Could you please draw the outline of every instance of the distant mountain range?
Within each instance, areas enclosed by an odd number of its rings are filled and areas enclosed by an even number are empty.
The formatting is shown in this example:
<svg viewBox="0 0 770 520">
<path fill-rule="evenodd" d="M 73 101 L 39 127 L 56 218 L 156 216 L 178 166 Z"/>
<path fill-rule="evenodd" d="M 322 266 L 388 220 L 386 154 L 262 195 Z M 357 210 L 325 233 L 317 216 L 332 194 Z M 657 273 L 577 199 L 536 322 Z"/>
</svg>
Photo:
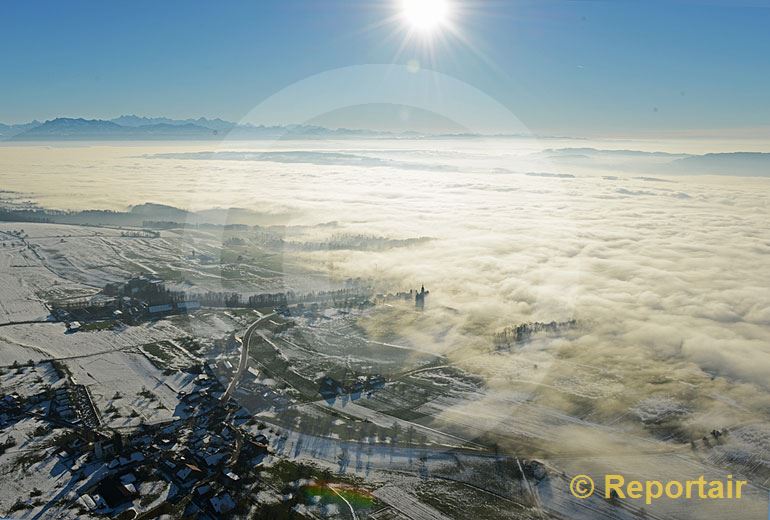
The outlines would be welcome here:
<svg viewBox="0 0 770 520">
<path fill-rule="evenodd" d="M 0 140 L 21 141 L 98 140 L 200 140 L 245 139 L 306 138 L 389 137 L 417 137 L 424 135 L 414 132 L 404 132 L 400 133 L 343 128 L 333 129 L 311 125 L 258 126 L 249 124 L 243 125 L 219 119 L 209 119 L 203 118 L 179 120 L 160 117 L 149 118 L 132 115 L 124 115 L 110 120 L 74 118 L 57 118 L 43 122 L 33 121 L 29 123 L 12 125 L 0 124 Z"/>
<path fill-rule="evenodd" d="M 15 124 L 11 125 L 0 123 L 0 140 L 4 140 L 39 126 L 43 123 L 36 120 L 28 123 L 19 124 Z"/>
<path fill-rule="evenodd" d="M 698 155 L 680 153 L 652 152 L 633 150 L 606 150 L 589 148 L 544 149 L 542 155 L 562 167 L 577 168 L 587 168 L 617 172 L 625 172 L 641 174 L 654 173 L 674 175 L 718 175 L 770 177 L 770 152 L 736 152 L 710 153 Z"/>
<path fill-rule="evenodd" d="M 178 120 L 161 117 L 142 117 L 134 115 L 124 115 L 110 120 L 74 118 L 57 118 L 43 122 L 35 121 L 22 124 L 8 125 L 0 123 L 0 141 L 30 142 L 41 141 L 86 141 L 207 140 L 336 139 L 357 138 L 426 138 L 456 139 L 480 137 L 494 137 L 477 134 L 433 134 L 410 131 L 399 132 L 341 128 L 332 129 L 315 125 L 291 125 L 269 126 L 233 123 L 225 120 L 203 118 Z M 677 154 L 631 150 L 603 150 L 583 147 L 542 150 L 541 155 L 556 163 L 566 167 L 588 167 L 609 170 L 641 173 L 652 172 L 677 175 L 703 175 L 770 176 L 770 153 L 752 152 L 713 153 L 701 155 Z M 263 154 L 249 157 L 217 156 L 224 159 L 261 160 Z M 282 157 L 286 161 L 307 161 L 308 157 Z M 499 135 L 496 137 L 524 137 L 513 135 Z M 351 158 L 335 157 L 334 162 Z M 326 163 L 328 156 L 317 159 Z"/>
<path fill-rule="evenodd" d="M 109 121 L 125 127 L 141 127 L 161 124 L 178 126 L 189 125 L 193 125 L 209 129 L 221 131 L 228 131 L 238 126 L 237 124 L 232 122 L 223 120 L 218 118 L 214 119 L 209 119 L 201 117 L 197 119 L 176 120 L 163 117 L 155 117 L 151 118 L 132 115 L 124 115 L 113 119 Z"/>
</svg>

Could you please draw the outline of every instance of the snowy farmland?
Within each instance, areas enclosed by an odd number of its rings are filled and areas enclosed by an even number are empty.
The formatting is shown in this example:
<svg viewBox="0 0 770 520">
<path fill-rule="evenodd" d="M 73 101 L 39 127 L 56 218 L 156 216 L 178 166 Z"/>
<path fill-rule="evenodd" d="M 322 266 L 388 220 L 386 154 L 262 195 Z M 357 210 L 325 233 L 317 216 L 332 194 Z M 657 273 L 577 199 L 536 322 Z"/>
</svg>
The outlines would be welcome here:
<svg viewBox="0 0 770 520">
<path fill-rule="evenodd" d="M 159 321 L 132 327 L 126 327 L 116 330 L 102 330 L 73 333 L 68 333 L 64 323 L 38 323 L 11 325 L 0 328 L 0 345 L 6 357 L 3 364 L 11 364 L 14 360 L 25 361 L 29 359 L 69 359 L 97 355 L 139 346 L 157 341 L 186 336 L 185 332 L 166 321 Z"/>
<path fill-rule="evenodd" d="M 41 308 L 42 300 L 63 300 L 96 293 L 106 284 L 126 280 L 140 272 L 163 277 L 171 288 L 193 292 L 230 290 L 237 288 L 245 294 L 292 289 L 325 288 L 328 282 L 322 277 L 318 280 L 304 268 L 284 258 L 282 249 L 275 250 L 262 242 L 257 234 L 234 243 L 220 231 L 204 231 L 192 229 L 163 230 L 154 238 L 135 236 L 133 229 L 123 230 L 104 227 L 52 224 L 0 222 L 0 242 L 5 244 L 0 250 L 0 278 L 4 297 L 0 312 L 11 313 L 6 321 L 16 321 L 40 318 L 48 315 Z"/>
<path fill-rule="evenodd" d="M 0 239 L 5 245 L 0 251 L 0 324 L 33 320 L 45 320 L 48 315 L 48 311 L 41 297 L 36 294 L 35 278 L 34 271 L 38 269 L 25 254 L 25 250 L 19 239 L 6 233 L 0 233 Z"/>
</svg>

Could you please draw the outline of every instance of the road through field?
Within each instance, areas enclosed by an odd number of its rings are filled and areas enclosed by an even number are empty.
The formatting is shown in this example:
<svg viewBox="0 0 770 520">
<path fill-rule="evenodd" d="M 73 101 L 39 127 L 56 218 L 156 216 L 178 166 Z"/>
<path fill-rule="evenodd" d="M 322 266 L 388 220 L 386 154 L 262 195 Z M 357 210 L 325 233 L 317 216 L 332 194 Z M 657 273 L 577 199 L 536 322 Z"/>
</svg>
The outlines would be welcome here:
<svg viewBox="0 0 770 520">
<path fill-rule="evenodd" d="M 242 339 L 238 337 L 234 338 L 240 343 L 240 358 L 238 367 L 233 376 L 225 392 L 221 398 L 221 402 L 226 403 L 234 391 L 248 364 L 249 343 L 252 335 L 258 327 L 263 321 L 275 316 L 275 312 L 261 317 L 252 323 L 248 328 Z"/>
</svg>

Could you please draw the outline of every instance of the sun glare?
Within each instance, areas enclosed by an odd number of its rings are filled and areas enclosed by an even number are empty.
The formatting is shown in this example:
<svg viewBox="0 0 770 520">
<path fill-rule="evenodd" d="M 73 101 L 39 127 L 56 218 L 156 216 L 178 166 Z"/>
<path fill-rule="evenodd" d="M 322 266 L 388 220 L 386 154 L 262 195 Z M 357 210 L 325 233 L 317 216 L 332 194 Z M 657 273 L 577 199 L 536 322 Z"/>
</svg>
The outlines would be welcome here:
<svg viewBox="0 0 770 520">
<path fill-rule="evenodd" d="M 402 14 L 405 20 L 418 32 L 426 34 L 433 32 L 448 21 L 450 8 L 448 0 L 401 0 L 402 4 Z"/>
</svg>

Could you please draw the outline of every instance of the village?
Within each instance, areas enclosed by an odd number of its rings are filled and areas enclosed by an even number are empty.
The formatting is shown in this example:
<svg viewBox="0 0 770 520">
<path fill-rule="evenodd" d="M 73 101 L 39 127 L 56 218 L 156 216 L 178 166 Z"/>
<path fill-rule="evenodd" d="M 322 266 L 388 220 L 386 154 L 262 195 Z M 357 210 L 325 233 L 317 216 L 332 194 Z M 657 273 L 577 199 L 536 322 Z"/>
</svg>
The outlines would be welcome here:
<svg viewBox="0 0 770 520">
<path fill-rule="evenodd" d="M 225 514 L 233 510 L 249 488 L 244 485 L 253 475 L 270 449 L 266 436 L 251 428 L 255 424 L 234 402 L 221 402 L 224 390 L 206 366 L 179 396 L 180 418 L 151 424 L 147 423 L 127 431 L 102 427 L 98 413 L 86 387 L 76 384 L 57 362 L 47 362 L 36 366 L 19 366 L 3 374 L 3 380 L 25 378 L 34 373 L 47 373 L 49 381 L 30 388 L 23 394 L 16 392 L 2 396 L 0 407 L 3 431 L 8 432 L 3 441 L 6 450 L 18 442 L 12 432 L 14 423 L 32 418 L 39 423 L 34 435 L 48 437 L 50 446 L 41 450 L 37 457 L 54 459 L 72 475 L 66 492 L 58 497 L 58 507 L 76 507 L 78 511 L 123 518 L 152 517 L 162 510 L 182 509 L 190 519 L 198 512 L 208 512 L 213 515 Z M 20 499 L 15 507 L 23 510 L 27 505 Z M 152 392 L 144 388 L 143 392 L 152 400 Z"/>
</svg>

